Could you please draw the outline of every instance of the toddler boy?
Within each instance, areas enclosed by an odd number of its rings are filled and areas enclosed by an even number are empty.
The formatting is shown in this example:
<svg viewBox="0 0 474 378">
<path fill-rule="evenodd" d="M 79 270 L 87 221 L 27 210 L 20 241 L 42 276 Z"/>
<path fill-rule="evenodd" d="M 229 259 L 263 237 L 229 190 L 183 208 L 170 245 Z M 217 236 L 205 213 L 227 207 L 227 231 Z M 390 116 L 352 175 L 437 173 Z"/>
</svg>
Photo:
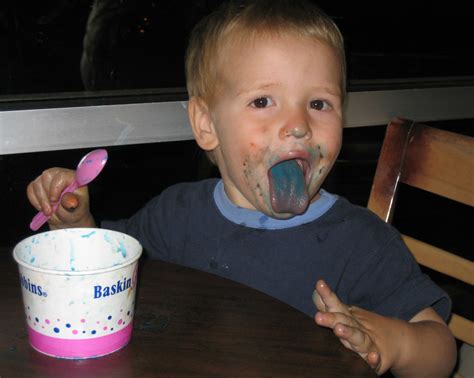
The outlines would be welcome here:
<svg viewBox="0 0 474 378">
<path fill-rule="evenodd" d="M 174 185 L 153 199 L 129 220 L 101 223 L 102 227 L 124 232 L 137 238 L 151 257 L 215 273 L 263 291 L 314 317 L 318 325 L 331 328 L 345 346 L 359 354 L 379 374 L 391 369 L 394 374 L 402 376 L 448 376 L 456 358 L 454 340 L 444 321 L 449 316 L 450 306 L 449 298 L 423 274 L 397 232 L 366 209 L 352 205 L 345 199 L 320 188 L 336 159 L 341 146 L 345 84 L 345 63 L 343 41 L 337 26 L 318 8 L 307 1 L 257 0 L 244 2 L 227 2 L 195 27 L 189 44 L 186 61 L 189 118 L 196 141 L 218 167 L 222 178 Z M 46 171 L 28 186 L 28 196 L 34 207 L 48 214 L 61 192 L 73 179 L 74 171 L 53 168 Z M 96 227 L 90 211 L 87 188 L 80 188 L 72 195 L 65 196 L 60 207 L 48 222 L 52 229 L 71 227 Z M 70 199 L 77 201 L 75 211 L 66 211 Z"/>
</svg>

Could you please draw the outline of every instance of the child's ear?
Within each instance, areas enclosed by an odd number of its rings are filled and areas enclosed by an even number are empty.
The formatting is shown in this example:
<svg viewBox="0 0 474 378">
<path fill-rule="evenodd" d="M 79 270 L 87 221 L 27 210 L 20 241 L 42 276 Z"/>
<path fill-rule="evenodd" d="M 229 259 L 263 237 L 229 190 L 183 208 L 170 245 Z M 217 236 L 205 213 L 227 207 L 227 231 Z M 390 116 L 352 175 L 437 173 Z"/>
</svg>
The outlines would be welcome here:
<svg viewBox="0 0 474 378">
<path fill-rule="evenodd" d="M 203 150 L 208 151 L 214 150 L 218 145 L 218 140 L 208 105 L 201 97 L 190 97 L 188 104 L 188 115 L 194 136 L 198 144 Z"/>
</svg>

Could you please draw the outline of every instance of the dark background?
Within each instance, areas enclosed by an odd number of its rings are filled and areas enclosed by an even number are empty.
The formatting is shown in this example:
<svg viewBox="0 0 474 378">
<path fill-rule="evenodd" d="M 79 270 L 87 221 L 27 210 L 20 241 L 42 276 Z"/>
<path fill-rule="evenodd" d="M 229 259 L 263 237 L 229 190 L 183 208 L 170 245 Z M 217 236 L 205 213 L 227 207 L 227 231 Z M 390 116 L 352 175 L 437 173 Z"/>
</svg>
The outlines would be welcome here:
<svg viewBox="0 0 474 378">
<path fill-rule="evenodd" d="M 168 1 L 140 0 L 3 0 L 0 5 L 0 96 L 19 94 L 48 93 L 108 89 L 135 89 L 184 86 L 183 55 L 190 29 L 202 17 L 222 2 L 217 0 Z M 455 2 L 426 5 L 426 2 L 355 2 L 324 0 L 316 2 L 337 22 L 345 38 L 348 61 L 349 80 L 387 79 L 474 76 L 474 50 L 472 42 L 472 14 L 467 4 L 461 5 Z M 83 67 L 81 76 L 81 59 L 85 57 Z"/>
</svg>

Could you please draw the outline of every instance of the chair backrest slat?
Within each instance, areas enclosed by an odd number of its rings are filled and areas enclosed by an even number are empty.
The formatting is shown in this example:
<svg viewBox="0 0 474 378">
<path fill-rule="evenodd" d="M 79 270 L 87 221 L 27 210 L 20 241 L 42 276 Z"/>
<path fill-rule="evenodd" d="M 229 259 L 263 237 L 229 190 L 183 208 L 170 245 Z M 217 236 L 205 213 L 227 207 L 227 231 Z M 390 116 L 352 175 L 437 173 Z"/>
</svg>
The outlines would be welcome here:
<svg viewBox="0 0 474 378">
<path fill-rule="evenodd" d="M 445 274 L 460 280 L 471 285 L 474 285 L 473 263 L 469 260 L 442 249 L 405 235 L 403 235 L 403 238 L 408 247 L 415 256 L 419 264 L 429 267 L 429 268 Z"/>
<path fill-rule="evenodd" d="M 411 130 L 405 154 L 400 180 L 407 184 L 474 207 L 474 138 L 463 136 L 450 132 L 432 128 L 422 125 L 415 125 Z"/>
<path fill-rule="evenodd" d="M 411 127 L 410 123 L 397 119 L 392 122 L 397 127 L 388 127 L 386 133 L 380 154 L 377 167 L 377 173 L 374 178 L 370 197 L 368 207 L 386 222 L 391 223 L 399 181 L 409 134 Z"/>
</svg>

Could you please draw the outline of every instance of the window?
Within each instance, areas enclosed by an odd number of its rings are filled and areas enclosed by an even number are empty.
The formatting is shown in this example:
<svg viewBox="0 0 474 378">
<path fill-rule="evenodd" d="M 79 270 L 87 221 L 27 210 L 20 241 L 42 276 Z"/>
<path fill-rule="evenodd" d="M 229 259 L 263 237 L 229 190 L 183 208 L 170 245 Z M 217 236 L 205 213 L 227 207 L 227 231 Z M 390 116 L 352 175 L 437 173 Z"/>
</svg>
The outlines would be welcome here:
<svg viewBox="0 0 474 378">
<path fill-rule="evenodd" d="M 222 1 L 215 0 L 170 1 L 150 0 L 64 0 L 34 1 L 21 0 L 5 2 L 0 5 L 0 39 L 7 52 L 0 59 L 0 96 L 105 90 L 129 90 L 176 87 L 185 88 L 183 60 L 187 37 L 193 25 Z M 319 1 L 318 3 L 338 24 L 346 40 L 349 80 L 396 79 L 427 77 L 461 77 L 474 75 L 474 51 L 470 42 L 471 22 L 467 5 L 453 9 L 444 5 L 422 5 L 418 2 L 402 9 L 398 2 L 354 3 L 343 1 Z"/>
</svg>

